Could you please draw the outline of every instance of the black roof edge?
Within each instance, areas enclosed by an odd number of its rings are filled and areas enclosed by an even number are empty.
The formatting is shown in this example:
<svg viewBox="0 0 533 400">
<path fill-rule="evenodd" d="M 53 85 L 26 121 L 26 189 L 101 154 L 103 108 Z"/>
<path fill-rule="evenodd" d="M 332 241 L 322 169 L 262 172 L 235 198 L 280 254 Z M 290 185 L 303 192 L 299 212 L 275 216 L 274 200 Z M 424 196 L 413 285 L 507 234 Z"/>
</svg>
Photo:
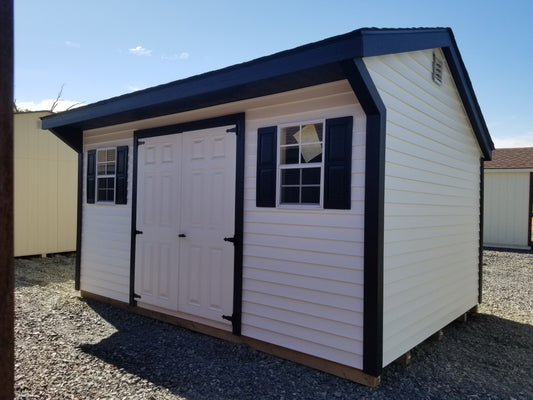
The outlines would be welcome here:
<svg viewBox="0 0 533 400">
<path fill-rule="evenodd" d="M 448 27 L 451 45 L 443 48 L 443 52 L 447 60 L 448 65 L 454 78 L 456 85 L 475 134 L 484 156 L 485 160 L 492 160 L 492 152 L 495 147 L 490 135 L 478 102 L 469 76 L 460 53 L 452 30 Z"/>
<path fill-rule="evenodd" d="M 480 146 L 486 159 L 490 159 L 494 147 L 484 120 L 471 83 L 450 28 L 402 28 L 398 29 L 362 28 L 357 30 L 232 66 L 112 98 L 60 113 L 42 117 L 42 128 L 51 130 L 72 147 L 79 150 L 83 130 L 139 120 L 246 99 L 343 79 L 341 64 L 344 60 L 434 48 L 442 48 L 451 70 Z"/>
</svg>

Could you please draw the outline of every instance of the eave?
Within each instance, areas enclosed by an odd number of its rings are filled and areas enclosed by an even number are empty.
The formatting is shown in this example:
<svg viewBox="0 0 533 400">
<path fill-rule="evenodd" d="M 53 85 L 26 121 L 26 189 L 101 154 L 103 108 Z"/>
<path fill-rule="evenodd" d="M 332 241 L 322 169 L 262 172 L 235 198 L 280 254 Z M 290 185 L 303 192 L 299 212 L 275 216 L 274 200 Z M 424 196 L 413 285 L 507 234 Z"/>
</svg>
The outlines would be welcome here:
<svg viewBox="0 0 533 400">
<path fill-rule="evenodd" d="M 386 29 L 364 28 L 355 31 L 240 64 L 113 98 L 42 118 L 44 129 L 49 129 L 79 153 L 82 149 L 82 135 L 84 130 L 177 113 L 288 91 L 347 78 L 341 65 L 345 60 L 432 48 L 442 48 L 450 65 L 465 107 L 485 157 L 489 160 L 493 145 L 450 28 Z"/>
</svg>

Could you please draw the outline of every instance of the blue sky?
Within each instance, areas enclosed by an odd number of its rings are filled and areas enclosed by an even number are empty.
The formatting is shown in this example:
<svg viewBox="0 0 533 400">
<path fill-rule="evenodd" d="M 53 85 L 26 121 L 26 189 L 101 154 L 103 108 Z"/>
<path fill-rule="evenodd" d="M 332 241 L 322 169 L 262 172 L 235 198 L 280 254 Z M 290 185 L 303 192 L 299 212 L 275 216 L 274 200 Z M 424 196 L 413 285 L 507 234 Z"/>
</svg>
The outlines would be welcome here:
<svg viewBox="0 0 533 400">
<path fill-rule="evenodd" d="M 364 27 L 451 27 L 473 84 L 479 102 L 496 147 L 533 146 L 533 30 L 530 23 L 533 18 L 533 0 L 496 1 L 492 0 L 383 0 L 269 1 L 233 0 L 220 1 L 136 0 L 15 0 L 15 99 L 20 108 L 48 109 L 63 85 L 62 108 L 80 102 L 86 104 L 242 62 Z"/>
</svg>

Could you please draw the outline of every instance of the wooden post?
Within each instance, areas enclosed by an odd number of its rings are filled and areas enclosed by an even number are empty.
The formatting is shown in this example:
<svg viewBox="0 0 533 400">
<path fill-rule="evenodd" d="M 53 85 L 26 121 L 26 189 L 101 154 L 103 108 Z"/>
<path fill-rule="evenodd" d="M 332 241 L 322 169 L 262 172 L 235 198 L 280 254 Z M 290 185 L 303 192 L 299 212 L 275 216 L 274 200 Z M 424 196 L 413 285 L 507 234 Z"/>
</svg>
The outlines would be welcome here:
<svg viewBox="0 0 533 400">
<path fill-rule="evenodd" d="M 411 351 L 408 351 L 397 359 L 395 361 L 396 363 L 401 365 L 403 366 L 407 366 L 411 364 L 412 357 L 411 355 Z"/>
<path fill-rule="evenodd" d="M 13 0 L 1 0 L 0 5 L 0 141 L 0 186 L 2 193 L 0 197 L 0 400 L 14 399 L 14 308 L 13 225 Z"/>
</svg>

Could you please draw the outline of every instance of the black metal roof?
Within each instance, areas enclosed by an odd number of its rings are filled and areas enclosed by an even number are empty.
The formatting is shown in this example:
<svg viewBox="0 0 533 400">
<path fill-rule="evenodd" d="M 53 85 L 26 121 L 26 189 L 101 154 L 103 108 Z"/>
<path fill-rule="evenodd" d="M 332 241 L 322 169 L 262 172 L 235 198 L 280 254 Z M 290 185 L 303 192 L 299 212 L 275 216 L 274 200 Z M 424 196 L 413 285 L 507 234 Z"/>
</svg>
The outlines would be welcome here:
<svg viewBox="0 0 533 400">
<path fill-rule="evenodd" d="M 236 65 L 101 101 L 82 107 L 42 118 L 42 129 L 49 129 L 77 151 L 82 151 L 82 131 L 95 128 L 192 110 L 252 98 L 334 81 L 346 78 L 341 63 L 350 59 L 434 48 L 442 48 L 470 120 L 485 157 L 489 159 L 493 145 L 469 78 L 450 28 L 426 28 L 392 29 L 363 28 L 348 33 Z"/>
</svg>

